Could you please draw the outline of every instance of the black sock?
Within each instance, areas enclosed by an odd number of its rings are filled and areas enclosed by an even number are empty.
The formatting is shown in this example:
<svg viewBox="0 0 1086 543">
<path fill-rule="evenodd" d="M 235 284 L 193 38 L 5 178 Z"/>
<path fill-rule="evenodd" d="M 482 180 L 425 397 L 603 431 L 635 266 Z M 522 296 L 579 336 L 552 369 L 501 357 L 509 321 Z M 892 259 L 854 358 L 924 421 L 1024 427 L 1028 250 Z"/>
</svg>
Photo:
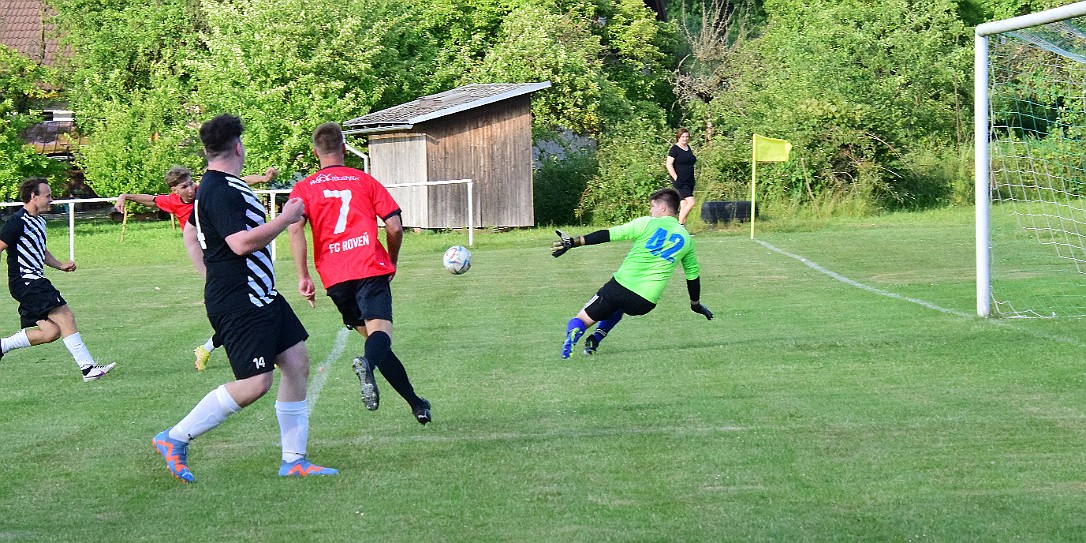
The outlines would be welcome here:
<svg viewBox="0 0 1086 543">
<path fill-rule="evenodd" d="M 401 362 L 395 354 L 391 350 L 386 358 L 377 366 L 383 376 L 389 383 L 409 405 L 413 407 L 418 404 L 421 400 L 415 393 L 409 379 L 405 369 Z"/>
<path fill-rule="evenodd" d="M 382 363 L 391 351 L 391 339 L 389 335 L 381 330 L 370 334 L 365 342 L 364 349 L 364 356 L 373 367 L 380 367 Z"/>
</svg>

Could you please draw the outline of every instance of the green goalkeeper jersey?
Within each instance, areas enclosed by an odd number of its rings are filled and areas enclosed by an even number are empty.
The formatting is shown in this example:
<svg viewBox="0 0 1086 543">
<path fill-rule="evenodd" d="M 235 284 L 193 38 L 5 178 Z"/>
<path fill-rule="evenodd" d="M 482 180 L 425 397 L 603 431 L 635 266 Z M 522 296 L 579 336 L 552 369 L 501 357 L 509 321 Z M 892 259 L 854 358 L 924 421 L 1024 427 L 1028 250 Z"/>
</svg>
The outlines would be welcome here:
<svg viewBox="0 0 1086 543">
<path fill-rule="evenodd" d="M 698 279 L 700 271 L 694 251 L 693 241 L 689 234 L 674 216 L 651 217 L 644 216 L 625 224 L 608 229 L 611 241 L 622 239 L 633 240 L 633 245 L 614 277 L 618 283 L 656 305 L 659 301 L 670 277 L 677 266 L 681 263 L 687 280 Z"/>
</svg>

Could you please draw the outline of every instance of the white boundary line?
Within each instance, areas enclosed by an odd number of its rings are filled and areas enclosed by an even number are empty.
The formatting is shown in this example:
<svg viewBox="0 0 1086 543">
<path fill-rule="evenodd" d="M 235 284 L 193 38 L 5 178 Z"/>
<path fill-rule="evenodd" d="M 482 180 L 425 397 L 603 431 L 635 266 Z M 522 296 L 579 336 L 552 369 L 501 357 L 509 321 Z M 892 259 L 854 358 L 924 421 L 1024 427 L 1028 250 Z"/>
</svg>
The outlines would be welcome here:
<svg viewBox="0 0 1086 543">
<path fill-rule="evenodd" d="M 843 283 L 880 295 L 917 304 L 930 309 L 957 316 L 969 318 L 974 318 L 972 314 L 962 312 L 944 308 L 923 300 L 912 298 L 866 285 L 853 280 L 827 269 L 804 257 L 787 252 L 761 240 L 755 239 L 754 241 L 770 250 L 782 255 L 795 259 L 801 262 L 815 270 Z"/>
<path fill-rule="evenodd" d="M 312 414 L 314 410 L 321 391 L 327 380 L 333 364 L 344 352 L 350 332 L 347 328 L 341 328 L 337 334 L 331 351 L 324 361 L 319 364 L 315 375 L 311 378 L 307 395 L 307 401 L 309 413 Z"/>
<path fill-rule="evenodd" d="M 1014 323 L 1003 320 L 986 318 L 982 319 L 974 314 L 944 308 L 923 300 L 912 298 L 866 285 L 858 282 L 827 269 L 812 261 L 802 256 L 790 253 L 761 240 L 755 239 L 755 242 L 772 251 L 799 261 L 813 269 L 845 284 L 879 295 L 899 300 L 906 301 L 947 314 L 973 320 L 979 319 L 986 323 L 998 326 L 1004 326 L 1013 328 L 1017 331 L 1041 339 L 1045 339 L 1073 345 L 1086 347 L 1086 343 L 1077 338 L 1050 334 L 1039 332 L 1018 326 Z"/>
</svg>

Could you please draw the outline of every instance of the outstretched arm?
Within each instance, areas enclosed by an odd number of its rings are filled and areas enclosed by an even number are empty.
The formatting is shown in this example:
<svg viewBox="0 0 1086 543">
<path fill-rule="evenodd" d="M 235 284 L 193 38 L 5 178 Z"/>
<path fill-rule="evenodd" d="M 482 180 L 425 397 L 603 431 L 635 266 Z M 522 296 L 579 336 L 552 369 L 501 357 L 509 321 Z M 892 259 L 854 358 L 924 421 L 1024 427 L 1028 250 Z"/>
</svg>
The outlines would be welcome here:
<svg viewBox="0 0 1086 543">
<path fill-rule="evenodd" d="M 589 245 L 610 242 L 610 233 L 608 229 L 599 230 L 583 236 L 572 237 L 560 230 L 555 230 L 560 239 L 552 244 L 552 256 L 559 257 L 571 248 L 585 245 Z"/>
<path fill-rule="evenodd" d="M 273 167 L 269 167 L 264 174 L 260 175 L 257 174 L 245 176 L 242 178 L 245 183 L 250 186 L 263 183 L 266 183 L 274 180 L 278 173 L 277 169 Z"/>
<path fill-rule="evenodd" d="M 249 230 L 241 230 L 225 237 L 225 242 L 236 255 L 248 255 L 267 246 L 282 232 L 291 224 L 304 218 L 304 202 L 299 198 L 291 198 L 284 204 L 280 213 L 272 220 Z"/>
<path fill-rule="evenodd" d="M 155 206 L 155 195 L 143 194 L 120 194 L 117 198 L 117 202 L 115 206 L 115 211 L 124 212 L 124 206 L 126 201 L 134 201 L 148 207 Z"/>
</svg>

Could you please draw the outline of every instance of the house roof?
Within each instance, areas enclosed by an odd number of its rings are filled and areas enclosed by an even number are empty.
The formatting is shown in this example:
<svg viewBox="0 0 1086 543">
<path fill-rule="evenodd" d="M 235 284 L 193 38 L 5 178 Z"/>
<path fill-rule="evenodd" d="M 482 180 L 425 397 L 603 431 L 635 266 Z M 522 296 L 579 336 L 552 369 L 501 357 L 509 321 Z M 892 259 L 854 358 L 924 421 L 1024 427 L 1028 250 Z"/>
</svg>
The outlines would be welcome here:
<svg viewBox="0 0 1086 543">
<path fill-rule="evenodd" d="M 404 130 L 409 130 L 416 124 L 461 112 L 551 87 L 549 80 L 544 82 L 519 84 L 510 83 L 471 84 L 420 98 L 413 101 L 343 122 L 349 134 L 363 134 Z"/>
<path fill-rule="evenodd" d="M 0 44 L 10 47 L 34 61 L 41 64 L 52 65 L 57 51 L 57 41 L 52 37 L 53 25 L 44 22 L 53 12 L 40 0 L 0 0 Z"/>
</svg>

